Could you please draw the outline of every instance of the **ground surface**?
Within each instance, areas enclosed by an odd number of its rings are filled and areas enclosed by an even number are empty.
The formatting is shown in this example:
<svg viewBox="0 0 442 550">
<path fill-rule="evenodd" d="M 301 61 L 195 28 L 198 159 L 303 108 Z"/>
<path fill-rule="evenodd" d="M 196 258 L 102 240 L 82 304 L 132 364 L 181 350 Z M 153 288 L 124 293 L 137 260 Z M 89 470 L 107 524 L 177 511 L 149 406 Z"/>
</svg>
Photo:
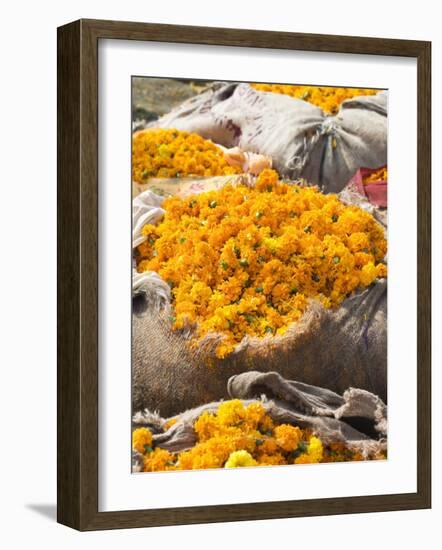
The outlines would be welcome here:
<svg viewBox="0 0 442 550">
<path fill-rule="evenodd" d="M 144 120 L 148 122 L 157 118 L 168 112 L 174 107 L 178 105 L 185 100 L 195 95 L 207 86 L 207 82 L 203 81 L 182 80 L 161 78 L 134 77 L 133 82 L 132 109 L 134 122 Z"/>
</svg>

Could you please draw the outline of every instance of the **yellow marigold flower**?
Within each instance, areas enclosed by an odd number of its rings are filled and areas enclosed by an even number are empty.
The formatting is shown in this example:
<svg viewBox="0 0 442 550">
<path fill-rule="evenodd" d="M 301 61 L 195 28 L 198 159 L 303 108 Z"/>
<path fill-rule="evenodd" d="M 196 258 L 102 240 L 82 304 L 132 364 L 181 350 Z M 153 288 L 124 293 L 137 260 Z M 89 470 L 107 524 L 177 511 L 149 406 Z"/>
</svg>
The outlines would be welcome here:
<svg viewBox="0 0 442 550">
<path fill-rule="evenodd" d="M 219 434 L 220 432 L 220 428 L 218 420 L 216 415 L 206 412 L 204 412 L 196 421 L 194 425 L 194 429 L 198 437 L 198 441 L 205 441 Z"/>
<path fill-rule="evenodd" d="M 247 426 L 251 429 L 256 429 L 259 427 L 261 427 L 267 417 L 265 407 L 259 402 L 255 402 L 250 404 L 246 408 L 246 420 Z"/>
<path fill-rule="evenodd" d="M 317 436 L 312 436 L 309 442 L 307 452 L 312 462 L 320 462 L 322 458 L 323 454 L 323 446 L 321 441 Z"/>
<path fill-rule="evenodd" d="M 374 89 L 356 88 L 323 87 L 311 86 L 290 85 L 278 84 L 266 84 L 256 83 L 251 86 L 260 91 L 276 93 L 282 94 L 307 101 L 321 108 L 325 112 L 329 114 L 336 114 L 339 109 L 340 104 L 345 100 L 356 96 L 367 95 L 375 95 L 379 91 Z"/>
<path fill-rule="evenodd" d="M 309 464 L 321 462 L 323 458 L 324 449 L 321 440 L 315 436 L 311 436 L 307 445 L 306 452 L 297 457 L 294 462 L 296 464 Z"/>
<path fill-rule="evenodd" d="M 287 452 L 293 451 L 297 448 L 298 444 L 302 437 L 302 433 L 299 427 L 295 427 L 288 424 L 281 424 L 274 429 L 274 433 L 277 445 L 282 449 Z"/>
<path fill-rule="evenodd" d="M 155 448 L 154 450 L 148 453 L 144 457 L 144 471 L 149 472 L 169 470 L 175 469 L 175 458 L 173 454 L 168 451 L 164 449 L 159 448 Z"/>
<path fill-rule="evenodd" d="M 360 278 L 362 285 L 367 286 L 371 284 L 376 278 L 378 273 L 377 268 L 374 263 L 375 262 L 370 262 L 363 266 L 360 274 Z"/>
<path fill-rule="evenodd" d="M 243 450 L 239 450 L 234 452 L 230 454 L 228 459 L 225 464 L 225 468 L 249 467 L 257 465 L 257 462 L 253 458 L 247 451 Z"/>
<path fill-rule="evenodd" d="M 240 400 L 236 399 L 237 400 L 231 400 L 221 404 L 218 408 L 217 419 L 220 424 L 227 425 L 235 425 L 244 422 L 246 418 L 247 413 L 245 408 L 243 404 Z"/>
<path fill-rule="evenodd" d="M 133 137 L 132 152 L 132 170 L 133 180 L 142 184 L 146 179 L 154 177 L 171 178 L 186 176 L 212 176 L 236 174 L 240 172 L 240 168 L 229 165 L 225 159 L 223 151 L 212 142 L 204 139 L 196 134 L 170 129 L 153 128 L 135 133 Z"/>
<path fill-rule="evenodd" d="M 287 184 L 279 181 L 277 173 L 271 170 L 264 170 L 257 179 L 255 188 L 228 185 L 220 189 L 185 198 L 171 197 L 164 201 L 165 216 L 157 226 L 145 225 L 142 234 L 148 238 L 137 250 L 137 271 L 155 271 L 171 286 L 174 311 L 174 329 L 195 328 L 192 344 L 197 346 L 206 335 L 216 333 L 224 336 L 215 350 L 218 358 L 226 358 L 245 337 L 266 338 L 284 335 L 288 328 L 302 317 L 311 299 L 318 301 L 326 308 L 336 307 L 353 292 L 368 286 L 378 278 L 388 276 L 384 261 L 387 245 L 383 229 L 370 214 L 359 208 L 342 204 L 336 195 L 324 195 L 315 188 Z"/>
<path fill-rule="evenodd" d="M 133 431 L 132 436 L 132 445 L 133 449 L 142 454 L 146 453 L 146 448 L 151 447 L 152 443 L 152 435 L 149 429 L 142 427 L 144 428 L 138 428 Z"/>
</svg>

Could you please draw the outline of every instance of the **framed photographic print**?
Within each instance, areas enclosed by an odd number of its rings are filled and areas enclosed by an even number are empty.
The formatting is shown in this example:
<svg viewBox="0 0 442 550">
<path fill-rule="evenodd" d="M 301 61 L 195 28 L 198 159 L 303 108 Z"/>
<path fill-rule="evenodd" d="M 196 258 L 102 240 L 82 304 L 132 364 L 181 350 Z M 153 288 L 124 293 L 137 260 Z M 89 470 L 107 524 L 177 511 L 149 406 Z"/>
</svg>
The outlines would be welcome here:
<svg viewBox="0 0 442 550">
<path fill-rule="evenodd" d="M 87 530 L 427 508 L 431 506 L 430 443 L 430 42 L 88 20 L 80 20 L 58 28 L 58 521 L 79 530 Z"/>
</svg>

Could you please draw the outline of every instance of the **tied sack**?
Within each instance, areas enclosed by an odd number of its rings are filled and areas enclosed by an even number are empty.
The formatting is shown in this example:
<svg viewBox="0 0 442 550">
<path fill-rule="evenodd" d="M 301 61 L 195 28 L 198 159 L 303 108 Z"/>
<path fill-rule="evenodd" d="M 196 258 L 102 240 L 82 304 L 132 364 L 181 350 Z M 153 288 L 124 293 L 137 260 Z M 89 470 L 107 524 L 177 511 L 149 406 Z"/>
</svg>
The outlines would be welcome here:
<svg viewBox="0 0 442 550">
<path fill-rule="evenodd" d="M 332 116 L 326 115 L 322 109 L 303 100 L 276 93 L 257 91 L 246 83 L 234 84 L 217 83 L 204 92 L 186 101 L 155 122 L 151 126 L 176 129 L 196 133 L 226 147 L 238 147 L 244 151 L 270 156 L 274 167 L 281 176 L 293 179 L 302 178 L 313 184 L 318 185 L 323 192 L 340 192 L 359 168 L 375 168 L 387 164 L 387 92 L 380 92 L 376 95 L 356 97 L 343 102 L 337 114 Z"/>
</svg>

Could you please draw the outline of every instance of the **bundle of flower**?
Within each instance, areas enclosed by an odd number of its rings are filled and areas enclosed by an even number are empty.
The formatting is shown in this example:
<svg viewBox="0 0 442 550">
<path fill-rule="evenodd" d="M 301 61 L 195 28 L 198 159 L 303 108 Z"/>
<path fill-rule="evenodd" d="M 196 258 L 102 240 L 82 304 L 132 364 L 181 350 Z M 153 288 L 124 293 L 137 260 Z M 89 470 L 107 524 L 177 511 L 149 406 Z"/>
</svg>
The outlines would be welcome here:
<svg viewBox="0 0 442 550">
<path fill-rule="evenodd" d="M 132 176 L 134 181 L 141 184 L 150 178 L 177 178 L 185 176 L 213 176 L 228 175 L 240 173 L 240 167 L 229 164 L 226 160 L 222 149 L 209 140 L 205 140 L 197 134 L 170 129 L 153 128 L 135 133 L 133 137 L 132 150 Z"/>
<path fill-rule="evenodd" d="M 291 325 L 298 322 L 313 300 L 327 309 L 335 308 L 352 293 L 365 288 L 388 274 L 384 260 L 387 246 L 383 228 L 369 213 L 355 206 L 343 205 L 336 195 L 324 195 L 315 188 L 289 184 L 279 181 L 277 173 L 266 169 L 257 179 L 255 187 L 228 185 L 221 189 L 186 198 L 172 197 L 162 203 L 166 215 L 157 225 L 145 225 L 142 232 L 146 239 L 136 250 L 138 272 L 157 272 L 170 286 L 174 311 L 171 321 L 175 330 L 193 328 L 195 347 L 206 337 L 215 334 L 220 336 L 216 351 L 217 358 L 226 358 L 246 338 L 262 339 L 283 336 Z"/>
<path fill-rule="evenodd" d="M 289 424 L 275 422 L 267 412 L 262 403 L 257 401 L 244 405 L 241 400 L 235 399 L 221 403 L 215 412 L 204 412 L 198 417 L 193 426 L 196 441 L 192 448 L 178 452 L 172 452 L 155 443 L 150 430 L 145 427 L 136 428 L 132 434 L 133 450 L 142 456 L 142 471 L 184 470 L 216 468 L 230 468 L 254 466 L 301 464 L 385 459 L 385 452 L 377 450 L 364 455 L 359 451 L 341 442 L 325 444 L 313 431 Z M 167 432 L 173 422 L 168 422 L 164 427 Z"/>
<path fill-rule="evenodd" d="M 259 91 L 277 93 L 286 95 L 306 101 L 321 108 L 325 113 L 333 115 L 337 113 L 342 102 L 353 97 L 375 95 L 379 90 L 372 89 L 358 88 L 330 87 L 323 87 L 294 85 L 274 84 L 256 83 L 251 86 Z"/>
</svg>

